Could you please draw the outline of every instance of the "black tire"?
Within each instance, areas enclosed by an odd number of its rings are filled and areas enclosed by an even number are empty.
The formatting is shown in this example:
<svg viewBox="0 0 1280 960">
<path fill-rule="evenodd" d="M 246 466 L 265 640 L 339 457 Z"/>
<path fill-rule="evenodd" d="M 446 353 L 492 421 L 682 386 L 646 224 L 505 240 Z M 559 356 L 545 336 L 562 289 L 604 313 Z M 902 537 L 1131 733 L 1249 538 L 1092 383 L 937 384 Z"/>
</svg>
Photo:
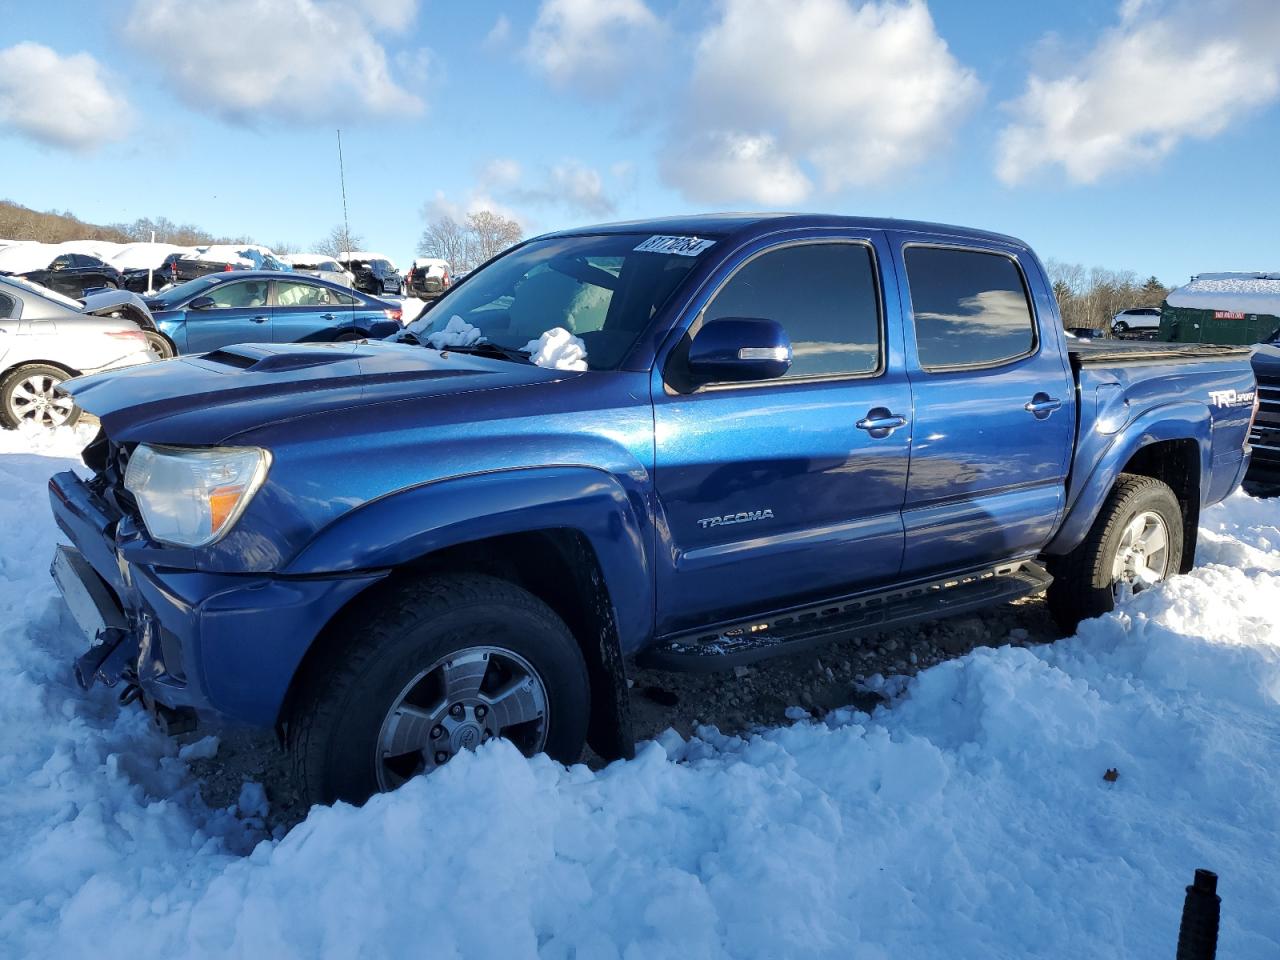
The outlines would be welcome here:
<svg viewBox="0 0 1280 960">
<path fill-rule="evenodd" d="M 56 385 L 71 378 L 71 374 L 64 370 L 47 364 L 26 364 L 13 369 L 0 380 L 0 426 L 7 429 L 15 429 L 23 418 L 15 414 L 13 399 L 19 385 L 34 377 L 41 377 L 49 379 Z M 80 419 L 81 411 L 79 407 L 73 405 L 70 412 L 61 425 L 72 426 Z"/>
<path fill-rule="evenodd" d="M 329 803 L 339 800 L 360 804 L 379 790 L 379 738 L 385 718 L 410 681 L 440 659 L 475 647 L 492 646 L 512 651 L 533 667 L 545 690 L 547 706 L 544 753 L 566 764 L 577 760 L 585 742 L 590 706 L 588 675 L 580 649 L 564 622 L 538 598 L 509 582 L 484 575 L 451 575 L 403 584 L 360 615 L 354 613 L 332 638 L 331 646 L 308 666 L 286 724 L 286 740 L 299 790 L 310 803 Z"/>
<path fill-rule="evenodd" d="M 1115 589 L 1113 568 L 1121 538 L 1127 526 L 1142 513 L 1149 511 L 1159 515 L 1167 529 L 1166 577 L 1177 573 L 1181 566 L 1184 535 L 1183 513 L 1173 490 L 1158 479 L 1132 474 L 1121 474 L 1084 541 L 1067 555 L 1048 558 L 1048 569 L 1055 579 L 1047 591 L 1048 608 L 1062 629 L 1073 633 L 1080 621 L 1110 612 L 1115 606 Z"/>
<path fill-rule="evenodd" d="M 1119 321 L 1113 325 L 1113 333 L 1118 336 L 1122 336 L 1129 332 L 1129 327 L 1126 321 Z"/>
<path fill-rule="evenodd" d="M 173 344 L 162 334 L 156 331 L 145 330 L 144 334 L 151 352 L 158 360 L 169 359 L 177 354 Z"/>
</svg>

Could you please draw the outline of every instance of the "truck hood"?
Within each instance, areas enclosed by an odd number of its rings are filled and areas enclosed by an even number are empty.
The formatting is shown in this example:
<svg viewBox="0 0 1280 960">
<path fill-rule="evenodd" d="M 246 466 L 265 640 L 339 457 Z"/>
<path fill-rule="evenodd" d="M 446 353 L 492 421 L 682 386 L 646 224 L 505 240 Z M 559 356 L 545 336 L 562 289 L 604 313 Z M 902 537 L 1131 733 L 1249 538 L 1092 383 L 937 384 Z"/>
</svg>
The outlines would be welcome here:
<svg viewBox="0 0 1280 960">
<path fill-rule="evenodd" d="M 352 343 L 294 344 L 240 344 L 198 356 L 186 357 L 68 380 L 62 387 L 82 408 L 100 418 L 107 433 L 115 440 L 185 444 L 220 443 L 239 433 L 285 420 L 354 407 L 551 381 L 582 374 L 386 341 L 364 341 Z"/>
</svg>

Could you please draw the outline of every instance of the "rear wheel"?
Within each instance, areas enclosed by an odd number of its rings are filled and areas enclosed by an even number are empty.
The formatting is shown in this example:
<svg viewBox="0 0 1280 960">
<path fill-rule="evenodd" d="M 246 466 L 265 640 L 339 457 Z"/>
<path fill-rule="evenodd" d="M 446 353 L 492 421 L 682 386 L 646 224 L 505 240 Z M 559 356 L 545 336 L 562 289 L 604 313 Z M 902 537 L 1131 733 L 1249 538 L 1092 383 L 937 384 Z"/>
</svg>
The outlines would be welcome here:
<svg viewBox="0 0 1280 960">
<path fill-rule="evenodd" d="M 308 667 L 287 725 L 287 740 L 300 788 L 311 803 L 362 802 L 375 792 L 393 790 L 414 776 L 435 771 L 455 755 L 502 736 L 528 756 L 543 752 L 562 762 L 575 762 L 584 745 L 589 712 L 589 691 L 585 662 L 569 629 L 544 603 L 516 585 L 488 576 L 458 575 L 403 585 L 367 618 L 351 617 L 334 647 Z"/>
<path fill-rule="evenodd" d="M 146 330 L 144 334 L 147 340 L 149 350 L 157 360 L 169 359 L 177 354 L 173 345 L 164 335 L 154 331 Z"/>
<path fill-rule="evenodd" d="M 15 428 L 24 422 L 45 427 L 72 425 L 79 419 L 80 410 L 70 398 L 56 393 L 57 386 L 70 378 L 66 371 L 46 364 L 30 364 L 16 368 L 0 381 L 0 424 L 8 428 Z"/>
<path fill-rule="evenodd" d="M 1068 555 L 1049 559 L 1049 569 L 1055 578 L 1047 593 L 1049 608 L 1062 628 L 1073 631 L 1081 620 L 1112 611 L 1118 598 L 1146 589 L 1176 573 L 1181 567 L 1184 531 L 1182 510 L 1172 489 L 1162 481 L 1143 476 L 1122 473 L 1084 541 Z"/>
</svg>

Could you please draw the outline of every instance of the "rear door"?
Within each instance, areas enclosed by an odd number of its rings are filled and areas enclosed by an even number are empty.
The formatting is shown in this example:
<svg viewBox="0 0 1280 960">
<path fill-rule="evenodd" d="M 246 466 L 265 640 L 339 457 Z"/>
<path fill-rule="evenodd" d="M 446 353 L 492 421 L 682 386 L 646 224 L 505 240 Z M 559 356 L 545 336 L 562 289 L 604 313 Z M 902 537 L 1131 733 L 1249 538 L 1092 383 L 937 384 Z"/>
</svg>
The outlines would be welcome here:
<svg viewBox="0 0 1280 960">
<path fill-rule="evenodd" d="M 691 304 L 684 337 L 656 367 L 653 387 L 658 513 L 658 632 L 672 633 L 893 581 L 898 572 L 903 544 L 901 513 L 910 447 L 910 389 L 903 370 L 897 297 L 884 297 L 880 270 L 891 261 L 883 234 L 807 231 L 750 245 L 718 272 L 704 297 Z M 784 326 L 792 342 L 794 361 L 785 378 L 747 384 L 708 385 L 687 393 L 675 392 L 681 348 L 706 320 L 729 316 L 771 319 Z M 897 429 L 868 429 L 868 418 L 901 418 Z"/>
<path fill-rule="evenodd" d="M 271 341 L 271 308 L 268 301 L 268 279 L 244 279 L 216 284 L 204 293 L 214 300 L 214 306 L 199 310 L 185 309 L 187 351 L 195 353 L 213 350 L 234 343 Z"/>
<path fill-rule="evenodd" d="M 1048 301 L 1038 264 L 1024 250 L 994 243 L 896 235 L 895 249 L 908 321 L 905 327 L 914 412 L 913 446 L 903 515 L 906 537 L 903 577 L 953 570 L 1036 553 L 1051 537 L 1063 505 L 1074 432 L 1074 377 L 1068 365 L 1056 311 Z"/>
<path fill-rule="evenodd" d="M 273 281 L 274 294 L 272 312 L 272 338 L 274 342 L 295 342 L 307 340 L 332 340 L 341 331 L 350 327 L 352 320 L 352 306 L 340 302 L 341 296 L 322 285 L 292 277 Z"/>
</svg>

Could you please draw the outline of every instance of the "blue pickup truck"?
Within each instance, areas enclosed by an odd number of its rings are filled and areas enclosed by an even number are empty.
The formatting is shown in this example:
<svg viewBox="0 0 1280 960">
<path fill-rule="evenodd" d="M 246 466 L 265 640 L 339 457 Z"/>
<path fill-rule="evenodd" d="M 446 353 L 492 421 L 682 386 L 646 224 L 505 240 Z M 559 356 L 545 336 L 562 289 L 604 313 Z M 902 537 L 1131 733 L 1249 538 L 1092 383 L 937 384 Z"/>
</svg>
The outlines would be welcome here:
<svg viewBox="0 0 1280 960">
<path fill-rule="evenodd" d="M 1026 244 L 1003 235 L 926 223 L 811 215 L 725 215 L 633 222 L 554 233 L 521 243 L 465 278 L 394 339 L 340 344 L 246 344 L 70 382 L 66 390 L 103 425 L 83 456 L 92 478 L 61 472 L 51 480 L 51 507 L 73 546 L 59 547 L 52 571 L 91 645 L 76 665 L 82 683 L 118 684 L 176 731 L 206 713 L 278 729 L 311 800 L 364 800 L 494 736 L 572 762 L 588 741 L 605 758 L 631 751 L 627 672 L 634 662 L 674 670 L 717 670 L 862 632 L 968 611 L 1043 590 L 1065 627 L 1192 565 L 1200 510 L 1232 493 L 1245 473 L 1256 388 L 1246 349 L 1076 341 L 1065 334 L 1043 267 Z M 548 330 L 581 346 L 571 363 L 549 362 L 537 345 Z"/>
</svg>

